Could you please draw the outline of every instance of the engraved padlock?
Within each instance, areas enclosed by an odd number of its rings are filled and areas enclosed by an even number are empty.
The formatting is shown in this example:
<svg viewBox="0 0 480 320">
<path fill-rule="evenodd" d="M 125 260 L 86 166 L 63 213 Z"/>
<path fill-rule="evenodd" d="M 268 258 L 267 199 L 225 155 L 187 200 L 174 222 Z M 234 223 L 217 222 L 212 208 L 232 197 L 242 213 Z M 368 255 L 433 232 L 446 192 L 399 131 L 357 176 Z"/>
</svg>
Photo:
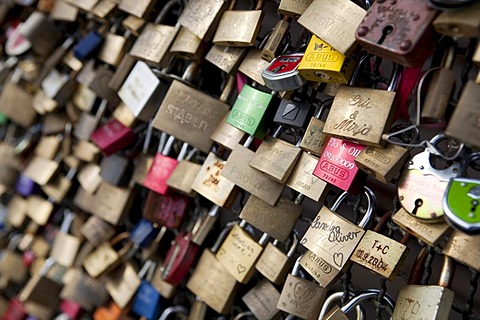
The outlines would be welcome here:
<svg viewBox="0 0 480 320">
<path fill-rule="evenodd" d="M 197 36 L 199 38 L 205 41 L 209 41 L 210 40 L 227 5 L 227 1 L 223 0 L 210 0 L 206 1 L 198 0 L 194 0 L 188 2 L 178 19 L 181 25 Z"/>
<path fill-rule="evenodd" d="M 278 12 L 287 16 L 295 17 L 296 18 L 302 14 L 312 2 L 314 0 L 304 0 L 300 1 L 294 0 L 281 0 L 278 8 Z"/>
<path fill-rule="evenodd" d="M 275 319 L 278 315 L 280 311 L 276 306 L 280 297 L 280 293 L 274 285 L 267 280 L 263 279 L 256 284 L 249 292 L 242 297 L 242 301 L 243 301 L 254 316 L 259 320 L 268 320 Z M 235 318 L 239 319 L 240 314 Z"/>
<path fill-rule="evenodd" d="M 322 118 L 325 111 L 329 110 L 333 100 L 329 99 L 322 102 L 311 119 L 306 129 L 300 145 L 302 149 L 318 157 L 321 156 L 324 147 L 328 141 L 329 135 L 323 133 L 325 122 Z"/>
</svg>

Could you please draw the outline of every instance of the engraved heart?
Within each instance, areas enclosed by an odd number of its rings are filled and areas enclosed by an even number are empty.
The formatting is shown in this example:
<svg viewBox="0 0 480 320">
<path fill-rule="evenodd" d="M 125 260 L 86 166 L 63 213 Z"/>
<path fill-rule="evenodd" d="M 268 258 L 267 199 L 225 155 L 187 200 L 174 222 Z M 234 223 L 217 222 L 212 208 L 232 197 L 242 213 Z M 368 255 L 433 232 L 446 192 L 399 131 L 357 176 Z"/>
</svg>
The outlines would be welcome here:
<svg viewBox="0 0 480 320">
<path fill-rule="evenodd" d="M 246 267 L 240 264 L 238 265 L 237 266 L 237 272 L 241 274 L 242 273 L 246 271 Z"/>
<path fill-rule="evenodd" d="M 338 266 L 340 267 L 342 266 L 344 257 L 343 253 L 334 253 L 333 258 L 334 263 Z"/>
<path fill-rule="evenodd" d="M 302 282 L 297 282 L 294 287 L 294 291 L 295 301 L 297 305 L 299 305 L 304 304 L 310 300 L 316 295 L 316 291 L 315 290 L 311 288 L 307 288 L 307 286 Z"/>
<path fill-rule="evenodd" d="M 305 238 L 303 238 L 300 243 L 303 245 L 307 243 L 308 240 Z"/>
</svg>

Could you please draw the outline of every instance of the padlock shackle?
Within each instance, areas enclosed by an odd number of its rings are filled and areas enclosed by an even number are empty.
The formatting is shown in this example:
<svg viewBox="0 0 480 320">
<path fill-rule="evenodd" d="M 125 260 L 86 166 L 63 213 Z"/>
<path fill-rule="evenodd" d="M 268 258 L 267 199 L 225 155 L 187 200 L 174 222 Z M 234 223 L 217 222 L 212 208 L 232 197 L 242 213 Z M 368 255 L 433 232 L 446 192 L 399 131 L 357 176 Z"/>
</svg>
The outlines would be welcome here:
<svg viewBox="0 0 480 320">
<path fill-rule="evenodd" d="M 292 235 L 292 245 L 291 247 L 287 253 L 287 258 L 291 258 L 293 256 L 297 249 L 300 242 L 299 239 L 298 232 L 295 230 L 293 230 Z"/>
<path fill-rule="evenodd" d="M 376 289 L 369 289 L 369 290 L 365 292 L 358 295 L 352 299 L 346 304 L 341 308 L 341 311 L 346 314 L 353 310 L 353 308 L 354 308 L 359 305 L 363 302 L 367 300 L 375 299 L 381 292 L 380 290 Z M 386 302 L 392 309 L 393 310 L 395 306 L 395 304 L 393 300 L 389 295 L 385 293 L 383 296 L 382 300 Z"/>
<path fill-rule="evenodd" d="M 68 233 L 71 226 L 75 218 L 75 213 L 68 209 L 65 209 L 64 212 L 64 219 L 62 223 L 59 231 L 63 233 Z"/>
<path fill-rule="evenodd" d="M 387 86 L 387 91 L 396 91 L 398 87 L 401 82 L 404 67 L 398 64 L 394 64 L 391 77 L 389 83 L 388 88 Z"/>
<path fill-rule="evenodd" d="M 166 142 L 162 149 L 161 154 L 165 156 L 168 155 L 168 154 L 171 150 L 175 141 L 175 137 L 172 135 L 171 135 Z M 159 146 L 160 148 L 160 145 Z"/>
<path fill-rule="evenodd" d="M 281 125 L 279 125 L 275 130 L 273 134 L 272 135 L 273 138 L 278 138 L 281 134 L 283 131 L 283 126 Z"/>
<path fill-rule="evenodd" d="M 369 188 L 365 186 L 364 187 L 364 194 L 366 195 L 367 201 L 367 210 L 364 216 L 360 222 L 359 221 L 358 226 L 364 229 L 371 219 L 376 208 L 376 196 L 374 192 Z M 340 206 L 343 201 L 350 195 L 349 193 L 345 191 L 341 194 L 338 197 L 334 203 L 331 208 L 331 211 L 335 212 Z"/>
<path fill-rule="evenodd" d="M 329 98 L 331 99 L 326 99 L 326 100 L 322 102 L 318 108 L 318 109 L 313 116 L 314 117 L 317 119 L 321 119 L 321 117 L 324 111 L 329 109 L 331 106 L 333 102 L 333 98 Z"/>
<path fill-rule="evenodd" d="M 461 165 L 461 169 L 459 175 L 459 177 L 467 177 L 467 171 L 469 167 L 470 163 L 476 161 L 480 159 L 480 152 L 470 153 L 462 162 Z"/>
<path fill-rule="evenodd" d="M 164 311 L 158 319 L 159 320 L 166 320 L 171 314 L 175 314 L 180 313 L 186 315 L 188 315 L 188 310 L 184 307 L 180 305 L 176 305 L 178 306 L 173 306 L 165 309 Z"/>
<path fill-rule="evenodd" d="M 321 311 L 319 315 L 318 320 L 323 320 L 330 307 L 334 301 L 340 300 L 344 297 L 344 292 L 337 292 L 330 295 L 325 300 L 322 307 Z M 355 307 L 357 317 L 355 318 L 358 320 L 364 320 L 364 311 L 362 308 L 361 304 L 360 304 Z M 354 293 L 350 292 L 348 297 L 353 298 L 354 297 Z"/>
<path fill-rule="evenodd" d="M 177 157 L 177 160 L 180 161 L 184 160 L 187 155 L 189 145 L 187 144 L 189 143 L 184 142 L 182 145 L 181 149 Z"/>
<path fill-rule="evenodd" d="M 179 0 L 171 0 L 165 4 L 160 12 L 156 18 L 153 23 L 156 24 L 158 24 L 163 21 L 171 9 L 176 5 L 181 5 L 181 1 Z"/>
<path fill-rule="evenodd" d="M 295 262 L 295 263 L 292 270 L 291 274 L 295 276 L 298 276 L 300 271 L 301 266 L 300 264 L 301 258 L 305 255 L 303 254 L 299 256 Z"/>
<path fill-rule="evenodd" d="M 227 82 L 221 93 L 219 100 L 224 103 L 228 103 L 229 100 L 231 96 L 235 89 L 236 78 L 234 76 L 230 75 L 229 76 Z"/>
<path fill-rule="evenodd" d="M 246 311 L 242 312 L 238 314 L 232 319 L 235 320 L 239 320 L 244 317 L 253 316 L 253 313 L 250 311 Z"/>
<path fill-rule="evenodd" d="M 445 253 L 444 258 L 444 260 L 441 271 L 439 280 L 438 285 L 447 288 L 451 288 L 451 287 L 453 280 L 456 267 L 455 261 L 447 255 Z"/>
<path fill-rule="evenodd" d="M 238 221 L 231 221 L 227 223 L 220 233 L 216 241 L 212 247 L 210 249 L 212 253 L 217 253 L 217 252 L 220 248 L 223 242 L 232 228 L 234 228 L 232 227 L 240 222 Z"/>
<path fill-rule="evenodd" d="M 371 59 L 374 55 L 369 53 L 367 53 L 359 59 L 359 61 L 357 65 L 354 69 L 349 82 L 348 81 L 348 86 L 354 86 L 355 82 L 356 83 L 358 75 L 359 74 L 361 65 L 367 60 Z"/>
<path fill-rule="evenodd" d="M 420 284 L 423 277 L 423 275 L 425 271 L 425 265 L 428 255 L 428 249 L 424 246 L 419 252 L 412 267 L 407 283 L 407 285 L 416 285 Z"/>
</svg>

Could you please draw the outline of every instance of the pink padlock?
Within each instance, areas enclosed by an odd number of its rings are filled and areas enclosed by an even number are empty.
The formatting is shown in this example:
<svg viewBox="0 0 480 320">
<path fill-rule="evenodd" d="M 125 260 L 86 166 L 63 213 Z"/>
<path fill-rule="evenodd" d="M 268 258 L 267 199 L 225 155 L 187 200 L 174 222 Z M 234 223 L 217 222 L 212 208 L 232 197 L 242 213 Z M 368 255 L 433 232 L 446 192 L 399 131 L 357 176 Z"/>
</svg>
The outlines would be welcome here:
<svg viewBox="0 0 480 320">
<path fill-rule="evenodd" d="M 331 137 L 328 141 L 324 149 L 317 165 L 313 172 L 314 175 L 323 180 L 341 189 L 350 193 L 356 193 L 360 191 L 363 184 L 358 183 L 365 176 L 360 172 L 359 174 L 359 169 L 355 163 L 355 159 L 365 147 L 365 146 L 357 144 L 340 139 Z"/>
<path fill-rule="evenodd" d="M 111 119 L 103 126 L 99 128 L 94 132 L 92 134 L 90 138 L 101 150 L 107 156 L 117 152 L 125 148 L 132 143 L 135 139 L 135 135 L 133 131 L 129 128 L 123 125 L 122 123 L 115 119 Z"/>
<path fill-rule="evenodd" d="M 81 305 L 78 303 L 74 301 L 70 300 L 62 300 L 59 305 L 59 310 L 63 313 L 67 315 L 71 320 L 74 320 L 79 319 L 83 311 Z"/>
</svg>

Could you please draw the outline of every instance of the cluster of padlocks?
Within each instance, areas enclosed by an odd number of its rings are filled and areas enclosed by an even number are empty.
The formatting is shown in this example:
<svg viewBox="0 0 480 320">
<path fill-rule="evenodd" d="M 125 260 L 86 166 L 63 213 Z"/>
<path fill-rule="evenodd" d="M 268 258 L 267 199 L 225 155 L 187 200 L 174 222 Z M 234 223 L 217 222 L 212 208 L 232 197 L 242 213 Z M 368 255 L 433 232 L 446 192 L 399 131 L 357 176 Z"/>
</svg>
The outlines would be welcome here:
<svg viewBox="0 0 480 320">
<path fill-rule="evenodd" d="M 480 44 L 480 2 L 473 0 L 253 0 L 6 0 L 0 2 L 1 39 L 0 76 L 0 310 L 3 320 L 36 319 L 104 320 L 129 319 L 348 319 L 356 315 L 356 319 L 479 319 L 477 290 L 480 267 L 480 184 L 478 176 L 480 153 Z M 454 277 L 461 285 L 452 289 Z"/>
</svg>

